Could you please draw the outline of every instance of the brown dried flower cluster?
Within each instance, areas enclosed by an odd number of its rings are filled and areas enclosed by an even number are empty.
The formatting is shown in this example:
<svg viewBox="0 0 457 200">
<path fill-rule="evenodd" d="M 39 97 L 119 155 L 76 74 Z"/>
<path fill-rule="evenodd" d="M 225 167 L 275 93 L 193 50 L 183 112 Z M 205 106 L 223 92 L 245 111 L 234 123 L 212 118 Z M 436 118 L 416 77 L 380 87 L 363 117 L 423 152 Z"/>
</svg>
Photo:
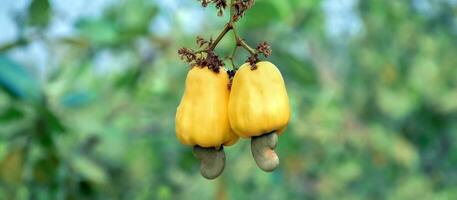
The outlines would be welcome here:
<svg viewBox="0 0 457 200">
<path fill-rule="evenodd" d="M 259 60 L 258 53 L 254 53 L 256 54 L 251 54 L 246 61 L 247 62 L 249 62 L 251 66 L 251 70 L 253 70 L 257 69 L 256 63 L 260 61 Z"/>
<path fill-rule="evenodd" d="M 228 87 L 229 91 L 231 88 L 234 76 L 235 76 L 236 70 L 232 69 L 233 70 L 228 70 L 227 73 L 229 77 L 229 82 Z"/>
<path fill-rule="evenodd" d="M 214 49 L 228 31 L 234 31 L 237 46 L 230 57 L 233 66 L 233 58 L 238 47 L 242 47 L 248 51 L 250 55 L 246 61 L 250 63 L 252 71 L 257 68 L 256 63 L 260 62 L 259 55 L 262 54 L 266 57 L 269 57 L 272 53 L 270 45 L 266 42 L 261 42 L 256 49 L 250 47 L 242 38 L 238 37 L 233 23 L 243 16 L 247 10 L 254 5 L 254 0 L 233 0 L 231 4 L 232 13 L 232 17 L 224 29 L 214 41 L 211 37 L 208 41 L 198 35 L 196 39 L 196 44 L 201 50 L 196 51 L 189 48 L 182 48 L 177 51 L 181 59 L 188 63 L 193 67 L 197 66 L 200 67 L 207 67 L 215 72 L 219 73 L 220 67 L 224 67 L 224 63 L 215 52 Z M 215 4 L 216 8 L 219 9 L 219 15 L 223 15 L 223 11 L 227 6 L 227 0 L 199 0 L 204 8 L 210 4 Z M 236 71 L 235 65 L 233 70 L 228 71 L 229 76 L 232 78 Z"/>
<path fill-rule="evenodd" d="M 243 16 L 246 11 L 254 5 L 254 0 L 236 0 L 233 4 L 232 6 L 234 10 L 234 13 L 232 17 L 233 21 L 236 21 Z"/>
<path fill-rule="evenodd" d="M 205 45 L 209 46 L 212 45 L 213 41 L 213 40 L 211 37 L 209 40 L 205 40 L 205 39 L 199 36 L 197 36 L 196 41 L 197 44 L 200 48 L 204 46 Z"/>
<path fill-rule="evenodd" d="M 258 52 L 263 54 L 265 57 L 269 57 L 272 53 L 272 50 L 270 45 L 265 41 L 262 42 L 258 45 L 257 50 Z"/>
<path fill-rule="evenodd" d="M 265 57 L 269 57 L 272 53 L 271 47 L 267 42 L 263 41 L 258 45 L 256 49 L 256 53 L 250 55 L 246 61 L 247 62 L 249 62 L 251 66 L 251 70 L 253 70 L 257 69 L 256 63 L 259 62 L 259 54 L 263 54 Z"/>
<path fill-rule="evenodd" d="M 224 64 L 222 60 L 219 57 L 214 51 L 209 49 L 201 51 L 195 51 L 191 49 L 182 47 L 184 48 L 182 48 L 178 50 L 178 54 L 180 55 L 181 60 L 183 60 L 188 63 L 193 67 L 197 66 L 200 67 L 207 67 L 217 73 L 219 72 L 220 66 L 221 68 Z M 199 47 L 206 46 L 204 45 L 211 46 L 213 42 L 212 38 L 211 40 L 206 40 L 200 37 L 197 37 L 196 42 Z"/>
<path fill-rule="evenodd" d="M 191 49 L 183 47 L 184 48 L 182 48 L 178 50 L 178 54 L 180 55 L 181 60 L 184 60 L 185 62 L 190 63 L 194 61 L 197 57 L 195 52 Z"/>
<path fill-rule="evenodd" d="M 218 9 L 218 16 L 222 16 L 223 14 L 223 12 L 227 6 L 227 4 L 226 0 L 198 0 L 200 1 L 202 6 L 205 7 L 207 7 L 209 3 L 214 3 L 216 8 Z"/>
</svg>

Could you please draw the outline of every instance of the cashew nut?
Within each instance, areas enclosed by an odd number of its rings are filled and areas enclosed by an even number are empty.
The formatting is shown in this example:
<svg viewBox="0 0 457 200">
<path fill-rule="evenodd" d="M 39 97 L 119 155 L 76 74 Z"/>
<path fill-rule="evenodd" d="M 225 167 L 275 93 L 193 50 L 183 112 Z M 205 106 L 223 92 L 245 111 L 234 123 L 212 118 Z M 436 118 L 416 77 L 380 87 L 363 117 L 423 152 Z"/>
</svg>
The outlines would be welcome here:
<svg viewBox="0 0 457 200">
<path fill-rule="evenodd" d="M 251 140 L 251 148 L 252 154 L 256 163 L 258 167 L 267 172 L 270 172 L 276 169 L 279 164 L 279 159 L 275 151 L 274 150 L 277 145 L 278 140 L 278 136 L 275 132 L 271 132 L 260 136 L 252 137 Z"/>
<path fill-rule="evenodd" d="M 221 148 L 217 149 L 213 147 L 209 148 L 205 148 L 198 146 L 194 146 L 193 149 L 193 154 L 199 161 L 200 159 L 200 171 L 202 176 L 208 179 L 213 179 L 217 177 L 223 172 L 225 165 L 225 153 L 222 146 Z"/>
</svg>

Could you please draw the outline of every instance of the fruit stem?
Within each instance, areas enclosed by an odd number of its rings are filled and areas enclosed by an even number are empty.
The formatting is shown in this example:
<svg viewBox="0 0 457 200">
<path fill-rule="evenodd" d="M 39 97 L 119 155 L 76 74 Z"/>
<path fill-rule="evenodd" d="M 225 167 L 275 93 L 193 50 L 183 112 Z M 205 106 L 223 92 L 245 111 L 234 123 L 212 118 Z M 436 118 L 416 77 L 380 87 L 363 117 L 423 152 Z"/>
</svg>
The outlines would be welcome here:
<svg viewBox="0 0 457 200">
<path fill-rule="evenodd" d="M 229 31 L 232 29 L 233 29 L 233 22 L 232 24 L 230 19 L 230 22 L 226 24 L 226 25 L 223 30 L 218 36 L 214 42 L 208 47 L 208 50 L 214 50 L 214 49 L 221 40 L 228 32 Z"/>
<path fill-rule="evenodd" d="M 239 36 L 235 27 L 234 14 L 234 1 L 236 0 L 231 0 L 230 3 L 230 19 L 228 23 L 227 23 L 222 31 L 218 36 L 214 42 L 206 49 L 198 51 L 196 52 L 199 53 L 206 52 L 214 50 L 218 44 L 230 30 L 232 30 L 234 34 L 236 42 L 236 46 L 238 47 L 238 46 L 242 47 L 246 50 L 252 55 L 256 54 L 257 52 L 255 49 L 250 46 L 241 38 Z M 232 54 L 232 58 L 233 60 L 233 56 Z M 236 50 L 237 49 L 233 50 L 236 51 Z"/>
<path fill-rule="evenodd" d="M 236 27 L 232 27 L 235 38 L 237 47 L 238 46 L 239 46 L 243 47 L 246 50 L 252 55 L 257 53 L 256 50 L 251 47 L 241 38 L 239 36 L 235 28 Z"/>
<path fill-rule="evenodd" d="M 234 58 L 236 54 L 237 50 L 239 46 L 236 44 L 234 47 L 234 48 L 230 57 L 231 65 L 232 63 L 232 68 L 233 70 L 237 70 L 237 69 L 234 62 Z"/>
</svg>

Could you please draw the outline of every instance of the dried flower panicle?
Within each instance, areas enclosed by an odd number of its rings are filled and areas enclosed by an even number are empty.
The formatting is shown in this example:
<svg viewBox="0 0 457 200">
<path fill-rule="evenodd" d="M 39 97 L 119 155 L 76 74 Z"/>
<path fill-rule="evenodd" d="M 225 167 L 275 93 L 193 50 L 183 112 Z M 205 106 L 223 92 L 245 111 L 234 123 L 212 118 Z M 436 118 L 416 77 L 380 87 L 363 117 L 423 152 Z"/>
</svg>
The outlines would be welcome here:
<svg viewBox="0 0 457 200">
<path fill-rule="evenodd" d="M 209 5 L 207 4 L 214 3 L 216 8 L 217 10 L 218 8 L 218 16 L 222 16 L 223 14 L 223 12 L 227 6 L 227 4 L 226 0 L 199 0 L 201 3 L 202 7 L 206 7 Z"/>
<path fill-rule="evenodd" d="M 218 12 L 218 16 L 222 16 L 223 14 L 224 9 L 228 6 L 227 5 L 226 0 L 214 0 L 216 7 L 219 11 Z"/>
<path fill-rule="evenodd" d="M 196 59 L 196 63 L 194 63 L 198 66 L 205 67 L 205 66 L 217 73 L 219 73 L 220 67 L 224 66 L 224 63 L 214 51 L 207 51 L 206 54 L 206 56 Z"/>
<path fill-rule="evenodd" d="M 258 52 L 263 54 L 265 57 L 269 57 L 272 53 L 272 51 L 271 46 L 266 42 L 264 41 L 262 42 L 258 45 L 257 50 Z"/>
<path fill-rule="evenodd" d="M 201 3 L 202 7 L 207 7 L 207 6 L 210 2 L 210 0 L 199 0 Z"/>
<path fill-rule="evenodd" d="M 227 32 L 230 28 L 231 23 L 235 22 L 244 16 L 245 12 L 253 6 L 256 0 L 234 0 L 230 8 L 234 10 L 233 15 L 230 21 L 226 27 L 229 27 L 229 29 L 226 28 L 221 34 L 215 42 L 211 37 L 208 41 L 199 36 L 196 39 L 196 43 L 201 50 L 197 51 L 187 48 L 182 48 L 177 51 L 180 56 L 180 58 L 188 63 L 193 67 L 197 66 L 200 67 L 207 67 L 217 73 L 220 71 L 220 67 L 224 67 L 224 63 L 214 51 L 214 48 L 220 40 Z M 262 54 L 266 57 L 269 57 L 272 53 L 270 45 L 266 42 L 261 42 L 255 50 L 248 46 L 241 45 L 239 39 L 240 38 L 236 38 L 237 42 L 237 46 L 242 46 L 246 48 L 251 54 L 248 58 L 246 62 L 249 62 L 251 66 L 251 70 L 257 69 L 256 63 L 260 62 L 259 55 Z M 215 6 L 219 11 L 218 15 L 222 15 L 224 10 L 227 6 L 227 0 L 198 0 L 204 8 L 211 4 L 215 4 Z M 232 70 L 227 72 L 230 78 L 233 78 L 235 71 Z M 232 62 L 233 65 L 233 59 Z"/>
<path fill-rule="evenodd" d="M 182 47 L 184 48 L 182 48 L 178 50 L 178 54 L 180 55 L 181 60 L 183 60 L 189 63 L 190 63 L 196 59 L 197 58 L 196 54 L 192 49 L 186 48 Z"/>
<path fill-rule="evenodd" d="M 253 70 L 257 69 L 256 63 L 260 61 L 259 60 L 258 53 L 257 53 L 250 55 L 246 61 L 247 63 L 248 61 L 251 66 L 251 70 Z"/>
<path fill-rule="evenodd" d="M 182 48 L 178 50 L 178 54 L 180 55 L 181 60 L 183 60 L 188 63 L 193 67 L 196 66 L 203 67 L 207 67 L 213 71 L 217 73 L 219 72 L 221 66 L 225 66 L 223 62 L 216 53 L 212 50 L 208 49 L 200 51 L 194 51 L 193 49 L 187 48 Z M 212 39 L 206 40 L 201 37 L 198 36 L 196 40 L 197 46 L 201 47 L 205 45 L 209 46 L 212 45 L 213 41 Z"/>
<path fill-rule="evenodd" d="M 228 70 L 227 73 L 229 77 L 228 89 L 230 90 L 231 89 L 234 76 L 235 76 L 236 70 L 232 69 L 233 70 Z"/>
<path fill-rule="evenodd" d="M 239 20 L 243 15 L 244 17 L 245 12 L 254 5 L 255 1 L 253 0 L 236 0 L 233 4 L 234 14 L 232 17 L 234 22 L 235 21 Z"/>
<path fill-rule="evenodd" d="M 251 65 L 251 70 L 253 70 L 257 69 L 256 63 L 260 61 L 259 56 L 259 54 L 263 54 L 265 57 L 269 57 L 272 53 L 271 47 L 268 43 L 264 41 L 259 44 L 256 49 L 257 51 L 253 54 L 250 55 L 246 61 L 247 62 Z"/>
<path fill-rule="evenodd" d="M 213 42 L 213 40 L 211 37 L 209 40 L 205 40 L 205 39 L 199 36 L 196 37 L 196 42 L 197 44 L 200 48 L 204 46 L 204 45 L 211 46 Z"/>
</svg>

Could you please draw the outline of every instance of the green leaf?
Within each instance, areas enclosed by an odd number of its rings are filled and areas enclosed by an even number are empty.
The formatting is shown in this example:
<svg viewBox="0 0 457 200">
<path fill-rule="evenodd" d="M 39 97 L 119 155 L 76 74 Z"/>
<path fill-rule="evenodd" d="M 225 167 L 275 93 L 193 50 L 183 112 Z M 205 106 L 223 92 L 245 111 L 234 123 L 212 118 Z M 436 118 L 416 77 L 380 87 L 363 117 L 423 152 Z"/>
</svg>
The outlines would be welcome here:
<svg viewBox="0 0 457 200">
<path fill-rule="evenodd" d="M 320 7 L 321 3 L 321 0 L 311 0 L 307 1 L 299 0 L 292 0 L 290 1 L 289 1 L 292 8 L 297 9 L 305 8 Z"/>
<path fill-rule="evenodd" d="M 42 100 L 42 95 L 40 87 L 38 82 L 24 67 L 13 61 L 6 56 L 0 55 L 0 89 L 2 89 L 6 92 L 12 97 L 27 101 L 38 102 Z"/>
<path fill-rule="evenodd" d="M 121 24 L 122 30 L 126 31 L 126 35 L 132 37 L 140 35 L 144 35 L 148 33 L 148 26 L 150 22 L 152 17 L 157 13 L 157 8 L 153 7 L 143 0 L 131 0 L 129 1 L 125 1 L 123 5 L 118 12 L 120 18 L 119 23 Z"/>
<path fill-rule="evenodd" d="M 50 129 L 50 131 L 54 131 L 58 133 L 64 132 L 66 129 L 65 127 L 57 116 L 48 108 L 44 108 L 43 112 L 44 118 L 46 122 Z"/>
<path fill-rule="evenodd" d="M 381 110 L 387 115 L 395 119 L 400 119 L 406 116 L 414 110 L 418 105 L 418 100 L 416 96 L 412 91 L 405 88 L 401 88 L 397 89 L 385 87 L 379 87 L 377 90 L 377 97 L 376 101 Z"/>
<path fill-rule="evenodd" d="M 57 152 L 53 149 L 54 150 L 47 151 L 45 155 L 35 160 L 32 167 L 32 175 L 35 182 L 45 185 L 50 184 L 56 181 L 57 178 L 58 168 L 61 162 L 61 159 Z"/>
<path fill-rule="evenodd" d="M 118 29 L 114 22 L 106 20 L 100 19 L 102 20 L 90 20 L 84 19 L 77 22 L 76 27 L 79 31 L 80 35 L 96 45 L 111 45 L 115 43 L 119 40 L 120 36 L 118 33 Z"/>
<path fill-rule="evenodd" d="M 267 25 L 280 19 L 281 15 L 281 12 L 279 7 L 272 1 L 257 1 L 252 9 L 248 10 L 245 15 L 240 20 L 240 22 L 241 26 L 250 28 L 254 28 L 267 26 Z"/>
<path fill-rule="evenodd" d="M 301 60 L 287 52 L 281 51 L 276 51 L 274 57 L 280 58 L 282 59 L 278 59 L 278 66 L 281 66 L 280 70 L 282 70 L 284 74 L 294 79 L 295 81 L 300 82 L 306 85 L 316 84 L 317 82 L 317 76 L 318 78 L 317 71 L 312 66 L 312 64 L 305 61 Z"/>
<path fill-rule="evenodd" d="M 78 156 L 73 160 L 72 164 L 76 171 L 84 177 L 95 183 L 106 183 L 108 179 L 108 177 L 103 168 L 95 162 L 85 157 L 82 156 Z"/>
<path fill-rule="evenodd" d="M 72 91 L 64 95 L 61 99 L 61 104 L 65 107 L 72 108 L 81 107 L 86 105 L 92 102 L 95 98 L 95 94 L 92 92 L 85 90 L 79 90 L 75 91 Z"/>
<path fill-rule="evenodd" d="M 22 146 L 21 148 L 15 148 L 10 150 L 7 154 L 0 162 L 0 180 L 8 185 L 15 186 L 19 185 L 21 183 L 22 179 L 23 169 L 24 165 L 24 161 L 25 155 L 24 157 L 25 150 Z"/>
<path fill-rule="evenodd" d="M 50 20 L 52 12 L 51 11 L 50 2 L 47 0 L 33 0 L 28 9 L 29 13 L 29 24 L 33 26 L 46 26 Z"/>
<path fill-rule="evenodd" d="M 117 88 L 124 88 L 131 89 L 136 87 L 134 86 L 137 86 L 139 79 L 141 76 L 141 68 L 137 67 L 134 67 L 130 68 L 123 74 L 119 76 L 115 82 L 116 89 Z"/>
<path fill-rule="evenodd" d="M 20 110 L 17 108 L 13 106 L 10 106 L 10 107 L 0 114 L 0 122 L 4 123 L 14 121 L 20 119 L 24 117 L 24 113 Z"/>
</svg>

